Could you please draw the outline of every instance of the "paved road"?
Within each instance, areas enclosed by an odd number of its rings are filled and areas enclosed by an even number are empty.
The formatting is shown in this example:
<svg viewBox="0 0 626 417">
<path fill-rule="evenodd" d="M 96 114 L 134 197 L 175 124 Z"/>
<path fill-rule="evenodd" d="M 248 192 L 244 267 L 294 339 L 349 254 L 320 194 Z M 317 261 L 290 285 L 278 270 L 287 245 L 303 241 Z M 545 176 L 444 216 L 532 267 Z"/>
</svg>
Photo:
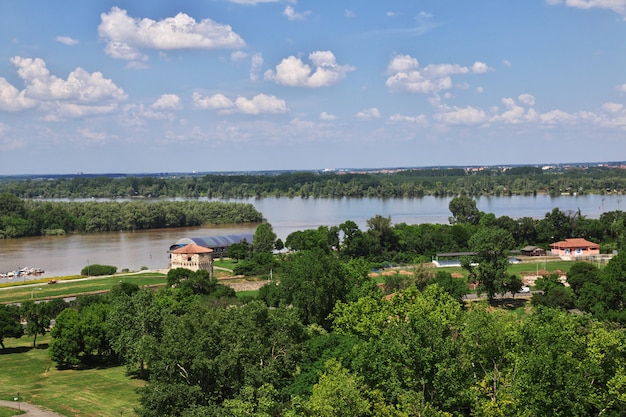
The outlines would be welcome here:
<svg viewBox="0 0 626 417">
<path fill-rule="evenodd" d="M 20 416 L 25 417 L 64 417 L 63 415 L 41 408 L 37 406 L 22 402 L 18 403 L 14 401 L 6 401 L 0 400 L 0 406 L 5 407 L 13 408 L 17 410 L 18 408 L 28 413 L 24 414 L 20 414 Z"/>
</svg>

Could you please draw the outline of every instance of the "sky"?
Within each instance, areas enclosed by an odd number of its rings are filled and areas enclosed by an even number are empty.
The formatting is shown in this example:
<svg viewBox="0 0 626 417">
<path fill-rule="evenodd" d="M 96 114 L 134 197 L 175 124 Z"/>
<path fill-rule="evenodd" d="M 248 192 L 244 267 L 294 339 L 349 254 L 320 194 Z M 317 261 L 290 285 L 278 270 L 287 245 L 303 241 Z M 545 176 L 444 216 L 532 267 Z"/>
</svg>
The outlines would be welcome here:
<svg viewBox="0 0 626 417">
<path fill-rule="evenodd" d="M 0 0 L 0 175 L 96 173 L 150 173 L 492 165 L 626 161 L 626 0 L 343 0 L 192 0 L 186 1 Z"/>
</svg>

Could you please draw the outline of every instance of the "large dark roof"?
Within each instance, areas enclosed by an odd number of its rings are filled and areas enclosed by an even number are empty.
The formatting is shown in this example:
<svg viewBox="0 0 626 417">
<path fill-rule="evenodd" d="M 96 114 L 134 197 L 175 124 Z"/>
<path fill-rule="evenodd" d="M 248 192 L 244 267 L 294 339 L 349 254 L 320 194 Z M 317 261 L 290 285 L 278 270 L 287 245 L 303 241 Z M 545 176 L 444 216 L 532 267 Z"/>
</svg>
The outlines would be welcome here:
<svg viewBox="0 0 626 417">
<path fill-rule="evenodd" d="M 176 243 L 170 246 L 170 251 L 171 251 L 189 244 L 193 243 L 204 247 L 213 249 L 227 247 L 235 243 L 239 243 L 245 240 L 250 243 L 252 243 L 253 234 L 237 234 L 201 237 L 188 237 L 179 239 Z"/>
</svg>

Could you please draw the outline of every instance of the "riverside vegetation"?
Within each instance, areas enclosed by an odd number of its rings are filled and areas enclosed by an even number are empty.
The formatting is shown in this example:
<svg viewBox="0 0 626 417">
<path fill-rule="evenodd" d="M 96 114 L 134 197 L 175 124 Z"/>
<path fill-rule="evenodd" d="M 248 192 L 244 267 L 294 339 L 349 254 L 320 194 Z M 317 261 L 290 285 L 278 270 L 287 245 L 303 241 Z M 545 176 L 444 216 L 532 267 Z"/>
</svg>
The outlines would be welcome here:
<svg viewBox="0 0 626 417">
<path fill-rule="evenodd" d="M 246 223 L 257 223 L 263 220 L 262 214 L 256 210 L 252 204 L 216 202 L 186 201 L 156 201 L 152 202 L 140 201 L 118 202 L 46 202 L 21 199 L 9 193 L 2 193 L 0 197 L 0 238 L 8 238 L 80 232 L 93 233 L 93 232 L 142 230 L 174 227 L 197 226 L 207 224 Z"/>
<path fill-rule="evenodd" d="M 5 177 L 0 179 L 0 192 L 7 192 L 21 198 L 150 198 L 177 197 L 192 198 L 203 197 L 224 199 L 274 196 L 335 198 L 342 197 L 419 197 L 427 195 L 435 196 L 530 195 L 541 193 L 550 195 L 623 193 L 626 188 L 626 171 L 616 166 L 576 166 L 562 167 L 545 170 L 539 167 L 519 166 L 506 168 L 488 167 L 470 170 L 459 168 L 435 169 L 403 169 L 381 172 L 270 172 L 242 174 L 220 174 L 165 176 L 80 176 L 61 178 L 21 178 Z"/>
<path fill-rule="evenodd" d="M 193 417 L 426 416 L 623 416 L 626 412 L 626 252 L 616 256 L 602 269 L 586 262 L 571 263 L 567 288 L 552 274 L 538 280 L 537 287 L 544 292 L 532 296 L 531 305 L 521 313 L 503 308 L 494 295 L 514 290 L 519 283 L 501 261 L 516 241 L 501 219 L 478 211 L 469 198 L 451 200 L 451 225 L 439 225 L 475 254 L 483 269 L 473 272 L 471 262 L 464 263 L 468 277 L 479 280 L 479 292 L 488 294 L 488 301 L 467 303 L 460 300 L 467 289 L 466 281 L 418 267 L 408 276 L 389 276 L 381 286 L 369 274 L 373 265 L 381 266 L 380 253 L 390 255 L 395 245 L 423 242 L 440 235 L 409 234 L 410 225 L 391 226 L 390 219 L 378 216 L 370 220 L 365 232 L 346 221 L 343 240 L 337 240 L 339 229 L 326 227 L 290 234 L 284 243 L 288 251 L 276 256 L 271 251 L 281 245 L 268 222 L 258 226 L 251 242 L 235 248 L 238 264 L 272 279 L 256 295 L 238 298 L 203 271 L 170 270 L 165 289 L 151 290 L 123 281 L 105 295 L 79 297 L 69 305 L 24 303 L 22 307 L 0 306 L 0 332 L 14 347 L 16 337 L 48 333 L 45 323 L 54 315 L 57 322 L 50 335 L 48 351 L 57 368 L 53 374 L 70 375 L 77 369 L 115 369 L 115 363 L 126 366 L 130 386 L 139 387 L 135 413 L 140 416 Z M 72 413 L 90 414 L 84 400 L 72 400 Z M 572 220 L 557 213 L 548 213 L 547 219 Z M 624 239 L 614 238 L 613 245 L 622 250 Z M 27 348 L 0 358 L 31 353 Z M 20 315 L 29 323 L 25 331 L 19 323 Z M 31 397 L 33 401 L 47 404 L 44 398 Z M 579 315 L 567 312 L 577 306 Z M 11 395 L 3 387 L 0 394 Z"/>
</svg>

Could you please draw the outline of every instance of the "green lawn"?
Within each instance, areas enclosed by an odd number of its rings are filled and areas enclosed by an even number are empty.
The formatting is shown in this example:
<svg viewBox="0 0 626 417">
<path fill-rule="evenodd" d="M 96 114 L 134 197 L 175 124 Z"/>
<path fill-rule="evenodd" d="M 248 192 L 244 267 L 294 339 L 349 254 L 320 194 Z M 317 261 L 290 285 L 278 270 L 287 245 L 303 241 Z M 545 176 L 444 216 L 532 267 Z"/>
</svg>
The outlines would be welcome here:
<svg viewBox="0 0 626 417">
<path fill-rule="evenodd" d="M 19 302 L 31 299 L 43 299 L 62 296 L 67 296 L 100 291 L 108 291 L 112 287 L 120 282 L 131 282 L 140 286 L 166 284 L 166 275 L 154 272 L 144 272 L 146 273 L 123 275 L 118 275 L 110 277 L 98 278 L 94 278 L 87 280 L 60 280 L 55 284 L 42 283 L 29 285 L 21 285 L 0 290 L 0 303 L 15 302 Z"/>
<path fill-rule="evenodd" d="M 127 376 L 125 367 L 120 366 L 73 370 L 57 370 L 48 355 L 47 344 L 51 338 L 47 335 L 37 339 L 38 345 L 37 349 L 32 349 L 32 338 L 26 337 L 5 340 L 6 349 L 0 351 L 0 399 L 12 401 L 19 391 L 20 400 L 47 408 L 67 416 L 115 416 L 120 415 L 135 416 L 134 408 L 138 406 L 138 395 L 135 389 L 143 385 L 142 381 L 132 379 Z"/>
<path fill-rule="evenodd" d="M 18 409 L 4 407 L 0 407 L 0 417 L 11 417 L 16 415 L 25 414 L 25 411 L 18 411 Z"/>
</svg>

